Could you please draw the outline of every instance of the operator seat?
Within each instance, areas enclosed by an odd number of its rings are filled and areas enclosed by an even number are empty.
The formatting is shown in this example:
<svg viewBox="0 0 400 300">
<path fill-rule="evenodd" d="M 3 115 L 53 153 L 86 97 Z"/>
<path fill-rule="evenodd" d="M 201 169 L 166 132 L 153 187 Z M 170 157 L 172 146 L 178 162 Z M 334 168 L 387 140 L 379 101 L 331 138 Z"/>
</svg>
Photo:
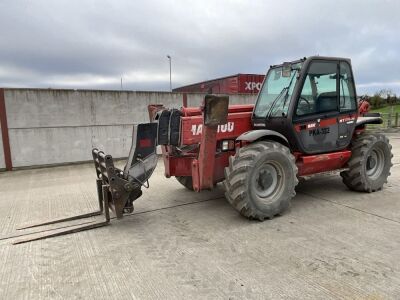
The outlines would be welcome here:
<svg viewBox="0 0 400 300">
<path fill-rule="evenodd" d="M 321 93 L 318 97 L 316 103 L 316 112 L 318 113 L 332 111 L 336 111 L 337 109 L 337 96 L 336 92 L 327 92 L 325 93 Z"/>
</svg>

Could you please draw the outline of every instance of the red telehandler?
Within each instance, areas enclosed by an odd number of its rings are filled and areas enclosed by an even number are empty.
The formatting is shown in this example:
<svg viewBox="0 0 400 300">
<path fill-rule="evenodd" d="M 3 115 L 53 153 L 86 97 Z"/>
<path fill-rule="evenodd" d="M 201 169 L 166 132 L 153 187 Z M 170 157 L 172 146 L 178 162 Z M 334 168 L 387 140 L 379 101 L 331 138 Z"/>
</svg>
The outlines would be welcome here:
<svg viewBox="0 0 400 300">
<path fill-rule="evenodd" d="M 266 76 L 256 101 L 255 105 L 228 105 L 229 100 L 227 96 L 206 95 L 202 106 L 198 108 L 184 107 L 180 109 L 166 109 L 159 106 L 149 106 L 151 122 L 134 126 L 132 146 L 125 168 L 120 170 L 114 166 L 112 157 L 96 149 L 92 150 L 97 177 L 98 200 L 100 209 L 96 212 L 35 225 L 29 227 L 45 225 L 104 214 L 105 221 L 15 242 L 20 243 L 89 229 L 110 224 L 110 208 L 118 218 L 133 211 L 133 202 L 142 195 L 141 186 L 147 187 L 148 180 L 157 164 L 156 146 L 161 145 L 166 177 L 174 176 L 183 186 L 196 192 L 211 189 L 219 182 L 223 182 L 227 200 L 240 214 L 250 219 L 270 219 L 286 210 L 294 196 L 299 177 L 335 170 L 339 170 L 344 183 L 349 189 L 361 192 L 374 192 L 382 189 L 390 173 L 392 153 L 388 139 L 383 135 L 366 131 L 366 124 L 382 124 L 381 115 L 368 113 L 369 104 L 362 100 L 358 105 L 350 59 L 343 58 L 315 56 L 271 66 Z"/>
</svg>

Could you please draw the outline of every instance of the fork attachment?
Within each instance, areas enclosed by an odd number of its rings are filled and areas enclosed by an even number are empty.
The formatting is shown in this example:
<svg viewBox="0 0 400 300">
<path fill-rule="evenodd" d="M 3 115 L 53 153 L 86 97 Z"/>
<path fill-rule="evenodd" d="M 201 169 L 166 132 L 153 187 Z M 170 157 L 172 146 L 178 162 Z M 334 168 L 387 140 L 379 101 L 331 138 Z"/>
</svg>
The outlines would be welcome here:
<svg viewBox="0 0 400 300">
<path fill-rule="evenodd" d="M 70 217 L 48 221 L 43 223 L 30 225 L 18 228 L 18 230 L 31 228 L 48 225 L 56 224 L 64 222 L 92 217 L 104 214 L 106 220 L 99 222 L 88 221 L 85 225 L 77 227 L 70 225 L 71 229 L 56 232 L 14 241 L 13 244 L 19 244 L 77 232 L 105 226 L 110 224 L 110 210 L 114 213 L 117 219 L 121 219 L 125 213 L 133 213 L 133 202 L 142 195 L 141 186 L 148 187 L 148 179 L 152 174 L 157 164 L 156 146 L 157 132 L 157 123 L 146 123 L 134 126 L 132 146 L 129 155 L 128 160 L 123 170 L 119 169 L 115 166 L 111 155 L 107 155 L 96 148 L 92 149 L 92 154 L 97 177 L 96 181 L 99 209 L 98 211 L 92 212 Z"/>
</svg>

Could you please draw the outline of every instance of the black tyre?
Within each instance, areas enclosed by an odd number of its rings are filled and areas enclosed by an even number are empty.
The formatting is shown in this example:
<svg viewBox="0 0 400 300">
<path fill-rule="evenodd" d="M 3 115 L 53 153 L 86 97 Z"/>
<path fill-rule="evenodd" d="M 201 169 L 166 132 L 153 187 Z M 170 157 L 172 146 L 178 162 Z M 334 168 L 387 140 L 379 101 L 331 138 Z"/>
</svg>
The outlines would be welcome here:
<svg viewBox="0 0 400 300">
<path fill-rule="evenodd" d="M 242 215 L 248 218 L 262 220 L 273 217 L 284 212 L 290 205 L 290 201 L 295 195 L 295 187 L 298 183 L 297 176 L 297 169 L 294 157 L 286 146 L 274 141 L 260 141 L 241 148 L 234 156 L 230 157 L 229 167 L 225 168 L 225 177 L 224 184 L 226 197 L 233 207 Z"/>
<path fill-rule="evenodd" d="M 177 181 L 183 185 L 183 186 L 192 191 L 194 190 L 193 187 L 192 177 L 190 176 L 176 176 Z"/>
<path fill-rule="evenodd" d="M 374 192 L 382 189 L 384 183 L 387 183 L 387 179 L 390 174 L 390 169 L 392 165 L 391 160 L 393 156 L 391 152 L 392 146 L 391 146 L 387 137 L 381 134 L 361 134 L 352 141 L 351 147 L 352 155 L 348 163 L 349 169 L 340 173 L 343 179 L 344 184 L 351 190 L 366 192 Z"/>
</svg>

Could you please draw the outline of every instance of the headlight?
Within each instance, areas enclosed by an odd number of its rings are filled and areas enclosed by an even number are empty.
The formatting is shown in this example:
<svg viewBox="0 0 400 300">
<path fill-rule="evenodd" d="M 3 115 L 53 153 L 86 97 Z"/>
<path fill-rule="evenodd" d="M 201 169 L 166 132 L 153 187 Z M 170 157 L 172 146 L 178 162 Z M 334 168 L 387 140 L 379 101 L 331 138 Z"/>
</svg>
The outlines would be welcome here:
<svg viewBox="0 0 400 300">
<path fill-rule="evenodd" d="M 233 140 L 223 140 L 221 144 L 221 147 L 222 151 L 234 150 L 235 148 L 235 141 Z"/>
</svg>

